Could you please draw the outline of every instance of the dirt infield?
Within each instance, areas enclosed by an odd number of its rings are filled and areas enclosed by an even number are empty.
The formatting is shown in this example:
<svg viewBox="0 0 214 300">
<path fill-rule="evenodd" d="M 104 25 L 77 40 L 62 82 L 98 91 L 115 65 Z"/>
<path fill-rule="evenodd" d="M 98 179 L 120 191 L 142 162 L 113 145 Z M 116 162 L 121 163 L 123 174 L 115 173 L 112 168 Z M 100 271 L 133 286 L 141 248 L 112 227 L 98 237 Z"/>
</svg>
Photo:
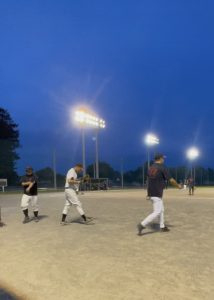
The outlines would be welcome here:
<svg viewBox="0 0 214 300">
<path fill-rule="evenodd" d="M 69 220 L 73 222 L 66 226 L 59 226 L 61 213 L 64 203 L 64 193 L 58 193 L 40 194 L 40 207 L 41 219 L 39 223 L 31 222 L 23 226 L 20 208 L 20 195 L 6 195 L 0 194 L 0 204 L 2 208 L 2 217 L 7 226 L 0 228 L 0 288 L 15 294 L 22 299 L 37 300 L 51 299 L 92 300 L 208 300 L 214 299 L 214 270 L 213 266 L 214 256 L 213 222 L 214 200 L 214 188 L 204 189 L 196 189 L 196 196 L 188 196 L 187 191 L 169 190 L 165 192 L 165 210 L 166 223 L 171 231 L 167 233 L 161 233 L 153 226 L 147 229 L 142 237 L 136 235 L 136 224 L 152 210 L 151 202 L 145 199 L 145 191 L 139 190 L 108 191 L 92 192 L 79 196 L 88 215 L 96 217 L 95 225 L 84 225 L 79 222 L 78 215 L 74 209 L 71 210 Z"/>
</svg>

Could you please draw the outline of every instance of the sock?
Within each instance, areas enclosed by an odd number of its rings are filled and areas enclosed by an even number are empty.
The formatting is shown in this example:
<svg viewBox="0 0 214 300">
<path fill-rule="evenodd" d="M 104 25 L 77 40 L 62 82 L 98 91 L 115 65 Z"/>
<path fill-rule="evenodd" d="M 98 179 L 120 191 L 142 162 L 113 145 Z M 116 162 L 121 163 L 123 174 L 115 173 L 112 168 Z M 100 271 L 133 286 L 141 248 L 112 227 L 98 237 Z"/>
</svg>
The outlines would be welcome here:
<svg viewBox="0 0 214 300">
<path fill-rule="evenodd" d="M 86 220 L 86 216 L 85 215 L 81 215 L 81 217 L 82 217 L 85 222 Z"/>
<path fill-rule="evenodd" d="M 38 217 L 38 211 L 34 211 L 34 216 L 37 217 Z"/>
<path fill-rule="evenodd" d="M 67 215 L 66 214 L 62 214 L 62 222 L 66 222 L 65 221 Z"/>
<path fill-rule="evenodd" d="M 23 212 L 26 218 L 27 216 L 28 218 L 28 209 L 24 209 L 26 210 L 23 210 Z"/>
</svg>

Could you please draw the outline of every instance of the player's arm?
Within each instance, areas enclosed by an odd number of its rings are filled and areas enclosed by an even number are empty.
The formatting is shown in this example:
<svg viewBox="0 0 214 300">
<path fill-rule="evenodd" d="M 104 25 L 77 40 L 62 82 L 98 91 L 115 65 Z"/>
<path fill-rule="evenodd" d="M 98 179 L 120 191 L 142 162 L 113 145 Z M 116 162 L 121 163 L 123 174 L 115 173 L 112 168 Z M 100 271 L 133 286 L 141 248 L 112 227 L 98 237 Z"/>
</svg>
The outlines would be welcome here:
<svg viewBox="0 0 214 300">
<path fill-rule="evenodd" d="M 177 181 L 173 178 L 169 172 L 170 171 L 166 168 L 164 168 L 163 171 L 163 175 L 165 179 L 166 180 L 173 186 L 179 189 L 183 188 L 182 187 L 181 185 L 177 183 Z"/>
<path fill-rule="evenodd" d="M 68 183 L 71 184 L 78 184 L 81 182 L 79 180 L 75 180 L 72 176 L 69 180 L 68 178 Z"/>
<path fill-rule="evenodd" d="M 23 187 L 27 187 L 26 186 L 31 188 L 35 183 L 36 182 L 36 178 L 34 176 L 31 181 L 26 181 L 26 178 L 22 178 L 21 180 L 21 184 Z"/>
<path fill-rule="evenodd" d="M 169 181 L 171 185 L 179 189 L 181 189 L 182 188 L 180 184 L 178 184 L 176 180 L 174 178 L 170 178 Z"/>
<path fill-rule="evenodd" d="M 30 182 L 21 182 L 21 185 L 24 186 L 28 186 L 32 183 Z"/>
<path fill-rule="evenodd" d="M 35 183 L 35 181 L 32 182 L 31 181 L 29 185 L 26 190 L 28 192 L 29 192 L 31 188 L 32 188 Z"/>
</svg>

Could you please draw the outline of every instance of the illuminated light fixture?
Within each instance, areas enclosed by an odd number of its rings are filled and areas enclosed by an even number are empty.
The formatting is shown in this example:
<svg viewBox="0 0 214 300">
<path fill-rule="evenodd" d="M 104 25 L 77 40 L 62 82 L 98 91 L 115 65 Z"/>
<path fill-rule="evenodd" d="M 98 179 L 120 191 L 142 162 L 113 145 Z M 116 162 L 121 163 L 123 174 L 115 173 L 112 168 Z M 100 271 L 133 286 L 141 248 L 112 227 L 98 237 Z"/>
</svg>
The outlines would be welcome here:
<svg viewBox="0 0 214 300">
<path fill-rule="evenodd" d="M 148 170 L 150 166 L 150 147 L 154 146 L 159 144 L 159 138 L 155 135 L 151 133 L 149 133 L 145 136 L 144 141 L 145 143 L 148 147 L 147 162 L 148 165 L 147 166 Z"/>
<path fill-rule="evenodd" d="M 145 136 L 145 140 L 144 140 L 146 145 L 149 146 L 150 146 L 154 145 L 159 144 L 159 138 L 153 134 L 148 134 Z"/>
<path fill-rule="evenodd" d="M 105 128 L 106 126 L 105 121 L 92 114 L 90 114 L 87 112 L 83 110 L 77 110 L 75 113 L 75 115 L 74 120 L 82 125 L 89 125 L 90 127 L 101 128 Z"/>
<path fill-rule="evenodd" d="M 188 149 L 186 153 L 187 158 L 190 160 L 194 160 L 198 158 L 200 154 L 198 149 L 196 147 L 192 147 Z"/>
</svg>

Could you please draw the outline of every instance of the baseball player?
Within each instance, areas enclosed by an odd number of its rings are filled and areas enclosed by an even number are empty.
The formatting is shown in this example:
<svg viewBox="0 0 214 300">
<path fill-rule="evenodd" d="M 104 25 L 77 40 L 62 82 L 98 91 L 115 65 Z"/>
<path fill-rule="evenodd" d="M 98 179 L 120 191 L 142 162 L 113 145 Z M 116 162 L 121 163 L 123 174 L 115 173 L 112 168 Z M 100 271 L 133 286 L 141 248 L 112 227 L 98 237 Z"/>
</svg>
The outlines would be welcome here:
<svg viewBox="0 0 214 300">
<path fill-rule="evenodd" d="M 168 227 L 165 226 L 164 221 L 164 211 L 163 198 L 162 200 L 163 195 L 163 191 L 165 187 L 165 182 L 168 181 L 173 185 L 180 189 L 181 187 L 176 181 L 176 180 L 171 177 L 168 171 L 164 165 L 163 166 L 165 156 L 162 154 L 156 154 L 155 156 L 155 160 L 151 167 L 149 168 L 148 173 L 148 195 L 150 198 L 153 204 L 153 212 L 148 216 L 140 223 L 137 226 L 138 231 L 138 235 L 142 235 L 142 232 L 147 226 L 149 224 L 155 219 L 158 217 L 160 218 L 160 230 L 161 232 L 165 232 L 169 231 Z"/>
<path fill-rule="evenodd" d="M 65 186 L 65 205 L 62 214 L 61 225 L 66 225 L 66 219 L 69 209 L 73 204 L 81 216 L 84 222 L 84 224 L 90 224 L 93 219 L 94 218 L 88 217 L 87 218 L 82 207 L 82 205 L 77 196 L 77 191 L 78 193 L 80 181 L 78 180 L 77 179 L 77 174 L 82 172 L 83 168 L 82 164 L 76 164 L 74 168 L 72 168 L 67 172 Z"/>
<path fill-rule="evenodd" d="M 38 214 L 38 198 L 37 193 L 38 195 L 37 188 L 37 178 L 35 174 L 33 172 L 33 168 L 29 166 L 27 167 L 26 168 L 26 174 L 21 179 L 21 185 L 23 186 L 24 192 L 24 193 L 21 200 L 21 207 L 24 214 L 24 217 L 23 224 L 28 223 L 30 220 L 28 213 L 28 209 L 29 203 L 31 203 L 33 210 L 35 223 L 39 221 Z"/>
<path fill-rule="evenodd" d="M 190 195 L 194 195 L 194 191 L 195 183 L 193 178 L 191 176 L 188 180 L 189 194 Z"/>
</svg>

